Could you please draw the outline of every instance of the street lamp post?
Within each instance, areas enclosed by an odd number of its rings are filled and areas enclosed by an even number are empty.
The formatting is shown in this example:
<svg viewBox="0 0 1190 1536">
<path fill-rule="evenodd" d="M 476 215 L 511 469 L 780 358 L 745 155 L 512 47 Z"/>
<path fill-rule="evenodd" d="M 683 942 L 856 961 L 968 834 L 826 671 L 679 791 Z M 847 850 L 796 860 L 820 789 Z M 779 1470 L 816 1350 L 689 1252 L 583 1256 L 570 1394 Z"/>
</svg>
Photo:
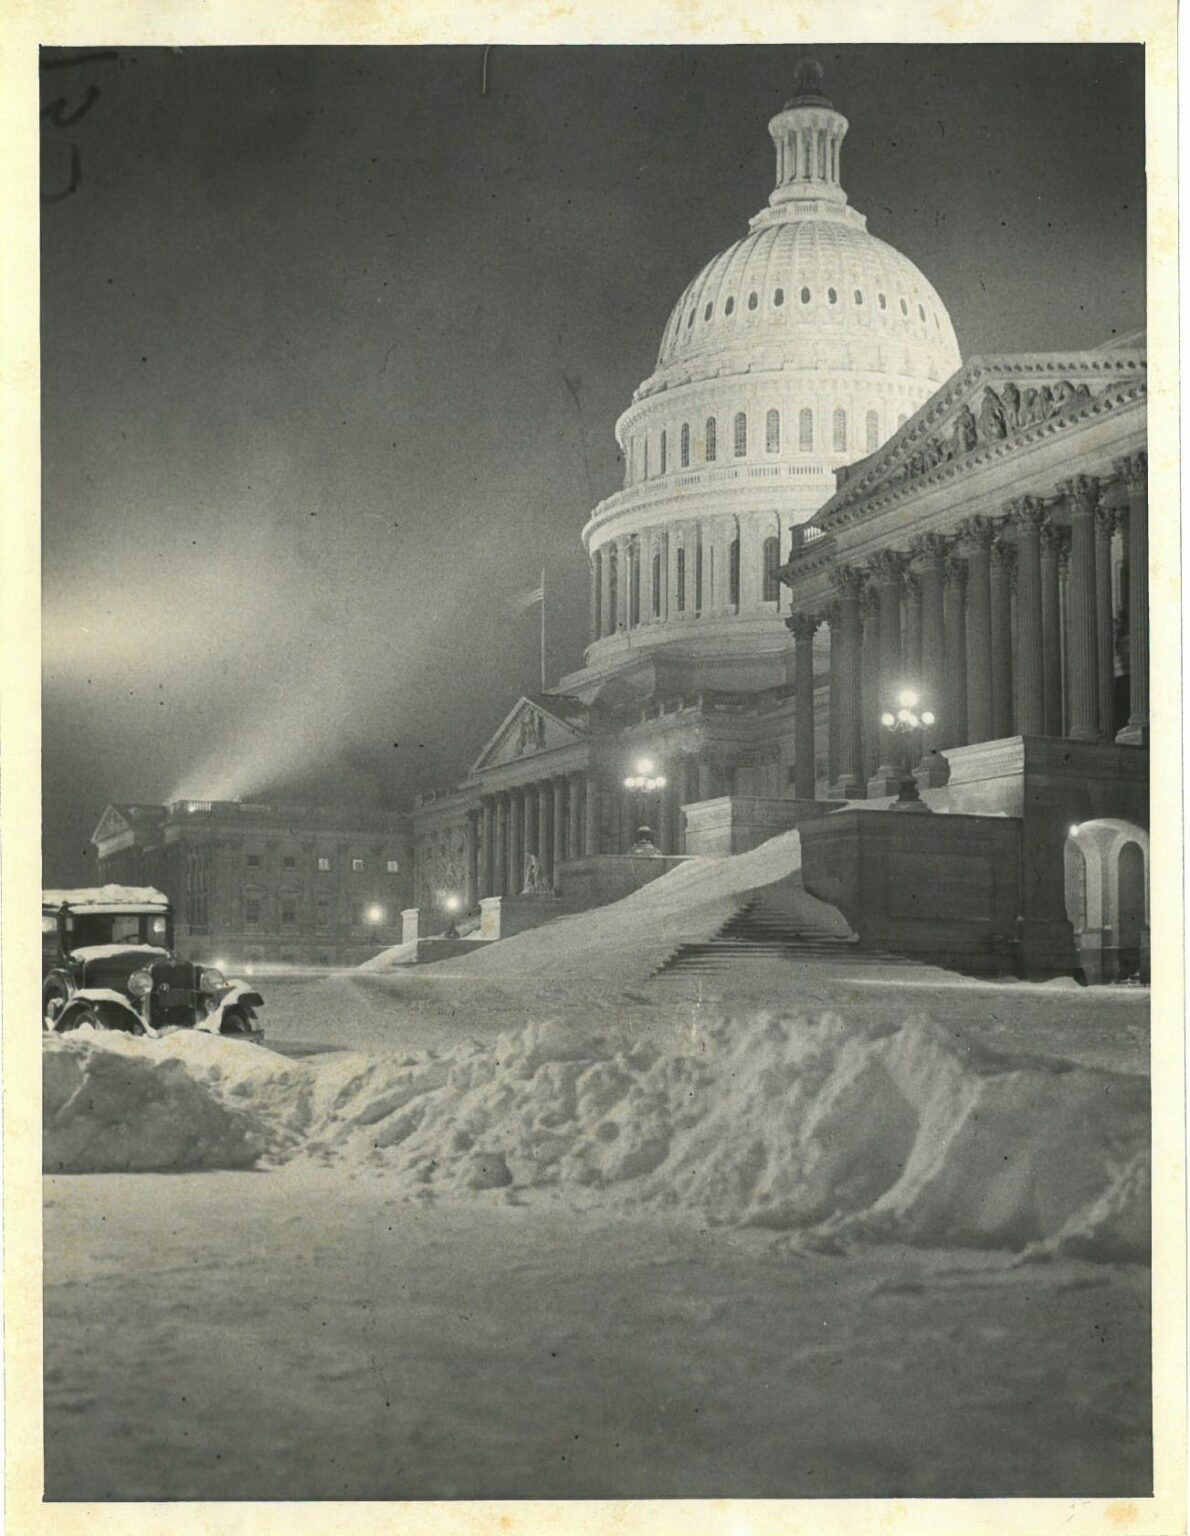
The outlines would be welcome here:
<svg viewBox="0 0 1190 1536">
<path fill-rule="evenodd" d="M 919 709 L 920 701 L 918 694 L 913 689 L 904 689 L 898 695 L 895 710 L 886 710 L 881 717 L 881 723 L 898 745 L 901 777 L 898 797 L 892 808 L 896 810 L 928 811 L 929 807 L 921 800 L 913 768 L 921 733 L 935 724 L 935 715 L 929 709 Z"/>
<path fill-rule="evenodd" d="M 665 789 L 667 782 L 666 777 L 658 772 L 652 759 L 643 756 L 635 764 L 635 772 L 625 777 L 623 781 L 624 788 L 634 797 L 638 797 L 643 807 L 647 804 L 648 798 Z M 653 846 L 652 829 L 647 824 L 636 827 L 634 846 L 645 845 Z"/>
</svg>

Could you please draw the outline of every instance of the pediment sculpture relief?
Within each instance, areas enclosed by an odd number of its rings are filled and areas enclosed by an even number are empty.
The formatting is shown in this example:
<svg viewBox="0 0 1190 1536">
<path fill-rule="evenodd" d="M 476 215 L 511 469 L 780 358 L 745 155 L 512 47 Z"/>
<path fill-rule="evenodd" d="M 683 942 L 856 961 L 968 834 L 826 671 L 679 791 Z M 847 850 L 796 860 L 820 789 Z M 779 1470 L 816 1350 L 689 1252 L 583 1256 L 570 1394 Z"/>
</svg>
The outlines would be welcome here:
<svg viewBox="0 0 1190 1536">
<path fill-rule="evenodd" d="M 891 485 L 913 480 L 943 463 L 955 460 L 983 445 L 1010 437 L 1018 430 L 1044 421 L 1066 409 L 1072 401 L 1091 399 L 1091 390 L 1084 381 L 1076 385 L 1066 380 L 1021 390 L 1010 380 L 998 389 L 986 385 L 976 411 L 965 403 L 956 414 L 949 434 L 934 437 L 915 450 L 887 478 Z"/>
</svg>

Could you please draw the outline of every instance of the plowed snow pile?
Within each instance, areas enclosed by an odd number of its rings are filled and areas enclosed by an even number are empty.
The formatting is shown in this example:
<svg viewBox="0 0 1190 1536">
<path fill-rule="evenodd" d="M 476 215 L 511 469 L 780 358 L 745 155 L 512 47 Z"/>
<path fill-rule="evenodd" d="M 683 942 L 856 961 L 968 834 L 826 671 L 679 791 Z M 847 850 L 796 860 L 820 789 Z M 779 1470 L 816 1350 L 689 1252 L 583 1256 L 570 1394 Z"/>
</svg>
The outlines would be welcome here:
<svg viewBox="0 0 1190 1536">
<path fill-rule="evenodd" d="M 274 1164 L 302 1158 L 377 1170 L 406 1194 L 560 1185 L 585 1188 L 603 1202 L 690 1208 L 715 1221 L 943 1246 L 983 1246 L 1142 1260 L 1149 1254 L 1146 1081 L 1042 1060 L 975 1056 L 925 1018 L 880 1032 L 828 1015 L 816 1021 L 760 1015 L 716 1024 L 680 1052 L 545 1023 L 496 1040 L 413 1057 L 346 1055 L 316 1063 L 289 1061 L 257 1047 L 186 1033 L 151 1042 L 107 1035 L 46 1039 L 46 1170 L 241 1165 L 252 1149 Z"/>
</svg>

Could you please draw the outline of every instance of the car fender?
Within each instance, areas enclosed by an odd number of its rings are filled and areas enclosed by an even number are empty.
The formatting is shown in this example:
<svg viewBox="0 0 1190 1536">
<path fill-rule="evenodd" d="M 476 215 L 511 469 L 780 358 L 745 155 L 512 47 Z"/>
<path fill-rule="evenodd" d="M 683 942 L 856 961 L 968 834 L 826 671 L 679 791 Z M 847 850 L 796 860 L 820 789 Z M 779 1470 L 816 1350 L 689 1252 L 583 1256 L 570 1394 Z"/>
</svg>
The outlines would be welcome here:
<svg viewBox="0 0 1190 1536">
<path fill-rule="evenodd" d="M 221 1034 L 224 1012 L 240 1002 L 250 1008 L 263 1006 L 264 999 L 258 991 L 244 983 L 233 983 L 226 991 L 219 995 L 216 1007 L 195 1025 L 197 1029 L 216 1034 Z"/>
<path fill-rule="evenodd" d="M 76 993 L 76 982 L 67 970 L 59 967 L 49 972 L 43 979 L 43 1018 L 48 998 L 52 994 L 61 994 L 64 1001 L 64 1007 L 72 1001 Z"/>
<path fill-rule="evenodd" d="M 158 1031 L 148 1024 L 126 998 L 114 990 L 105 988 L 84 988 L 76 991 L 54 1023 L 54 1032 L 63 1032 L 73 1014 L 77 1013 L 82 1006 L 90 1002 L 102 1002 L 119 1008 L 137 1022 L 147 1036 L 158 1037 Z"/>
</svg>

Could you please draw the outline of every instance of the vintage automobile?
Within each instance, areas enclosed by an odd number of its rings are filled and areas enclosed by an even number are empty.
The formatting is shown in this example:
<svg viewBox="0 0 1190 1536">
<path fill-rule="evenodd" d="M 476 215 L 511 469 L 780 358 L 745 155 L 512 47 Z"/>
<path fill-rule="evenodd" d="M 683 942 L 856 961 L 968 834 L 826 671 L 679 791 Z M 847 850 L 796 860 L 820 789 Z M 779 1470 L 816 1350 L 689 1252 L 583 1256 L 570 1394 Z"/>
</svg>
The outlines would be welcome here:
<svg viewBox="0 0 1190 1536">
<path fill-rule="evenodd" d="M 261 1040 L 263 1033 L 254 1010 L 264 1004 L 260 994 L 241 982 L 228 982 L 219 969 L 180 958 L 173 949 L 173 919 L 169 899 L 155 888 L 108 885 L 89 889 L 43 891 L 42 914 L 43 960 L 43 1021 L 45 1029 L 63 1033 L 85 1025 L 135 1034 L 156 1034 L 180 1028 Z"/>
</svg>

